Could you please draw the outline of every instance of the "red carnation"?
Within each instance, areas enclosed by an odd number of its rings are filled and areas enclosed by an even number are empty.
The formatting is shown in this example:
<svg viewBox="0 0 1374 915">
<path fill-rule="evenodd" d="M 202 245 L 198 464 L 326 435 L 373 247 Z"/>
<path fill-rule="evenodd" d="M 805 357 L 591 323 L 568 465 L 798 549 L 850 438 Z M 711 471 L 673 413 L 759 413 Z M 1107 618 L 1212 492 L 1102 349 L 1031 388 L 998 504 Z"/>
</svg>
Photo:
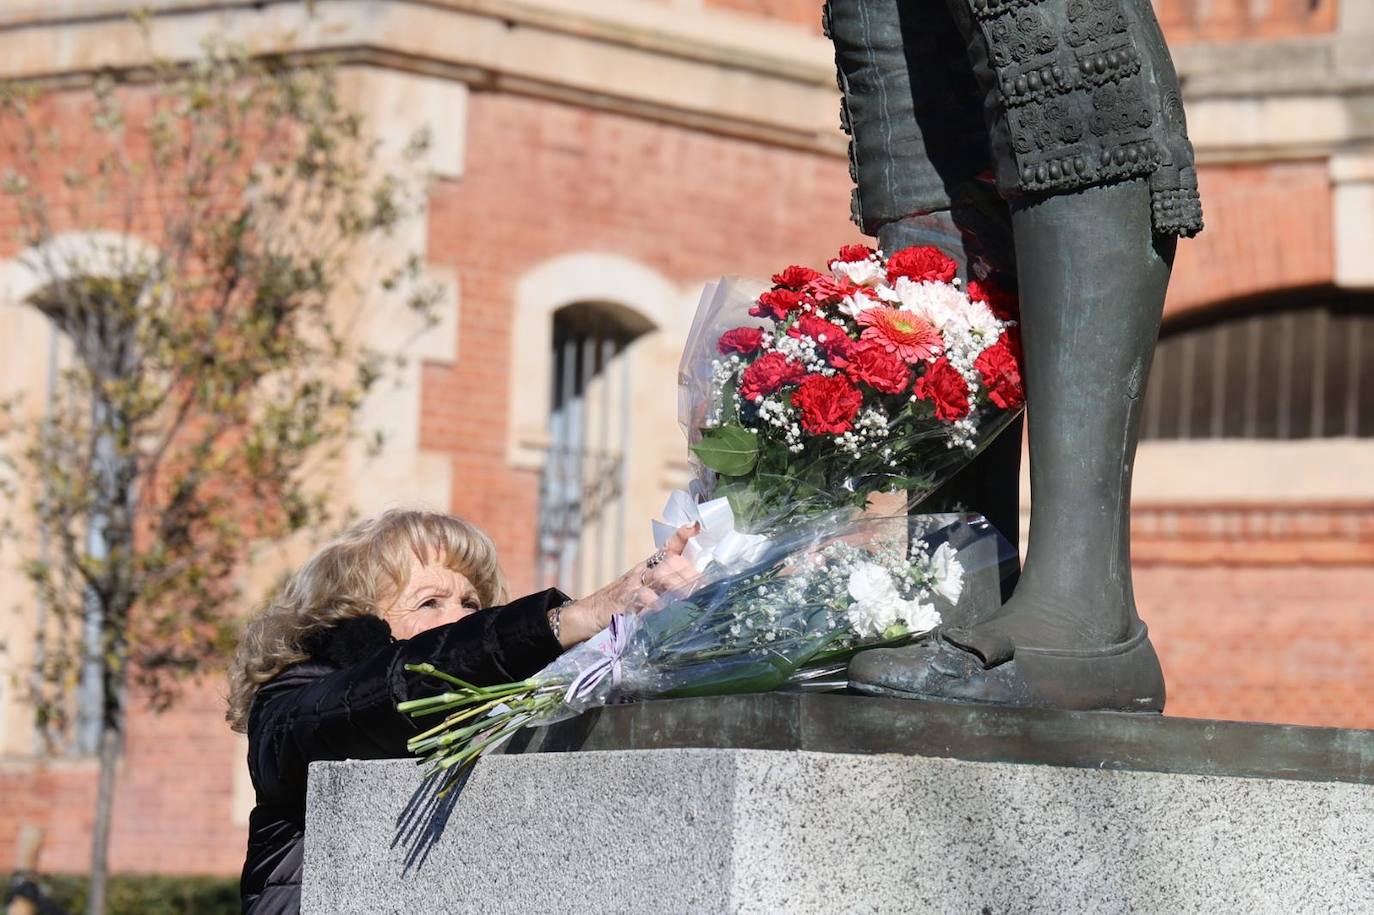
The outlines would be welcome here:
<svg viewBox="0 0 1374 915">
<path fill-rule="evenodd" d="M 808 267 L 792 265 L 780 273 L 773 275 L 772 280 L 775 286 L 795 290 L 801 290 L 805 285 L 821 275 L 818 271 Z"/>
<path fill-rule="evenodd" d="M 975 361 L 974 366 L 980 374 L 990 400 L 999 407 L 1010 410 L 1021 406 L 1024 402 L 1024 392 L 1015 344 L 1008 333 L 1003 333 L 995 344 L 982 352 Z"/>
<path fill-rule="evenodd" d="M 827 265 L 831 267 L 837 262 L 856 262 L 865 260 L 872 256 L 875 252 L 871 247 L 860 244 L 842 246 L 837 257 L 830 260 Z"/>
<path fill-rule="evenodd" d="M 895 282 L 898 277 L 904 276 L 916 282 L 928 281 L 949 282 L 955 277 L 957 270 L 957 263 L 934 246 L 912 246 L 897 252 L 891 256 L 888 262 L 888 282 Z"/>
<path fill-rule="evenodd" d="M 794 383 L 804 377 L 805 371 L 802 365 L 777 352 L 771 352 L 765 354 L 746 368 L 741 378 L 740 393 L 747 400 L 754 401 L 776 391 L 785 384 Z"/>
<path fill-rule="evenodd" d="M 849 337 L 845 329 L 841 326 L 812 314 L 804 314 L 787 331 L 788 335 L 795 338 L 806 336 L 817 341 L 821 348 L 831 359 L 832 364 L 837 365 L 846 357 L 855 341 Z"/>
<path fill-rule="evenodd" d="M 725 332 L 718 340 L 718 349 L 721 354 L 737 353 L 747 355 L 757 352 L 762 346 L 763 329 L 751 327 L 739 327 Z"/>
<path fill-rule="evenodd" d="M 882 393 L 889 394 L 903 393 L 910 381 L 910 372 L 905 362 L 879 346 L 868 344 L 855 347 L 849 354 L 844 371 L 854 382 L 867 385 Z"/>
<path fill-rule="evenodd" d="M 917 398 L 933 403 L 937 418 L 946 421 L 957 421 L 967 416 L 970 410 L 968 386 L 962 377 L 945 356 L 929 365 L 928 371 L 915 383 L 914 393 Z"/>
<path fill-rule="evenodd" d="M 862 404 L 862 394 L 848 379 L 841 375 L 831 376 L 809 375 L 802 382 L 793 396 L 792 403 L 801 410 L 803 430 L 813 435 L 843 433 L 852 429 L 854 420 Z"/>
<path fill-rule="evenodd" d="M 855 292 L 859 287 L 848 279 L 838 279 L 831 276 L 821 275 L 806 284 L 804 291 L 819 304 L 832 304 Z"/>
<path fill-rule="evenodd" d="M 785 318 L 787 314 L 799 309 L 810 303 L 809 299 L 800 293 L 789 289 L 775 289 L 761 294 L 758 298 L 757 303 L 749 312 L 754 317 L 769 317 L 779 320 Z"/>
<path fill-rule="evenodd" d="M 995 280 L 990 278 L 980 281 L 975 280 L 968 283 L 967 294 L 970 300 L 985 303 L 998 319 L 1005 321 L 1014 320 L 1019 312 L 1019 303 L 1015 295 L 1007 291 Z"/>
</svg>

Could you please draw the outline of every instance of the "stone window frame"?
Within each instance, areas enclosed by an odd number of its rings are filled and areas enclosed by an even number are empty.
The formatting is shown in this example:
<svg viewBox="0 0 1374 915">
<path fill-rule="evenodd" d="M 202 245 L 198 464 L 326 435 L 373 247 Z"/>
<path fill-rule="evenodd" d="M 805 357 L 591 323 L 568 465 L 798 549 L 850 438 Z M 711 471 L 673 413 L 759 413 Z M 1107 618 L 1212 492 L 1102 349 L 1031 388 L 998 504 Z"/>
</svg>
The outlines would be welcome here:
<svg viewBox="0 0 1374 915">
<path fill-rule="evenodd" d="M 17 408 L 26 414 L 38 409 L 49 383 L 29 384 L 41 372 L 52 378 L 70 359 L 70 349 L 46 317 L 28 303 L 50 285 L 82 275 L 110 277 L 130 268 L 129 254 L 145 263 L 156 262 L 157 248 L 139 237 L 109 230 L 61 232 L 42 245 L 29 247 L 0 262 L 0 324 L 13 332 L 2 334 L 29 357 L 28 369 L 13 370 L 15 363 L 6 357 L 0 384 L 0 397 L 16 392 L 22 396 Z M 0 756 L 27 755 L 19 749 L 21 741 L 10 735 L 26 734 L 34 752 L 42 753 L 41 738 L 31 721 L 18 720 L 33 713 L 21 694 L 8 688 L 8 676 L 5 684 L 0 686 L 0 729 L 8 737 L 0 742 Z M 24 617 L 11 616 L 12 626 L 0 628 L 0 640 L 8 644 L 7 654 L 16 671 L 29 669 L 33 662 L 37 627 L 43 624 L 42 607 L 36 602 L 32 628 Z M 17 571 L 0 567 L 0 592 L 31 594 L 31 587 Z M 92 756 L 95 750 L 81 751 L 74 732 L 63 745 L 65 753 L 77 759 Z M 51 343 L 43 349 L 35 348 L 30 341 L 47 339 Z M 25 512 L 21 499 L 17 511 Z M 82 716 L 78 710 L 74 722 Z"/>
<path fill-rule="evenodd" d="M 604 303 L 627 310 L 651 325 L 629 348 L 636 351 L 654 339 L 673 333 L 682 322 L 677 311 L 683 295 L 673 283 L 646 264 L 618 254 L 586 252 L 560 255 L 531 268 L 517 281 L 510 324 L 512 340 L 508 413 L 508 461 L 514 469 L 541 471 L 549 442 L 550 392 L 552 388 L 552 363 L 549 357 L 553 341 L 553 315 L 566 306 L 588 302 Z M 632 365 L 632 381 L 638 383 L 644 366 Z M 685 339 L 685 328 L 679 338 Z"/>
<path fill-rule="evenodd" d="M 637 398 L 627 439 L 634 446 L 627 455 L 625 507 L 627 534 L 616 559 L 621 564 L 652 549 L 649 520 L 657 516 L 669 490 L 685 484 L 687 471 L 686 448 L 676 417 L 677 367 L 694 315 L 701 284 L 678 285 L 651 266 L 633 258 L 608 252 L 586 251 L 557 255 L 529 269 L 516 283 L 511 319 L 510 393 L 507 405 L 507 460 L 512 469 L 542 474 L 549 445 L 554 315 L 565 306 L 581 303 L 601 303 L 630 312 L 649 326 L 627 348 L 631 389 L 644 395 Z"/>
</svg>

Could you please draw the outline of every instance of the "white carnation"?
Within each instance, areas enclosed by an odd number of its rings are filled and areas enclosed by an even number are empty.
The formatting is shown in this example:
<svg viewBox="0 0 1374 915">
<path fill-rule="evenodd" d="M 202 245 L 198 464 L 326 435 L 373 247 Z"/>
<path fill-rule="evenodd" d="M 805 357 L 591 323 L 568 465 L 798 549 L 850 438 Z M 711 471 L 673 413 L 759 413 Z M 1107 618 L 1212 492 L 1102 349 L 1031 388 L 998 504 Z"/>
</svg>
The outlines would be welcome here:
<svg viewBox="0 0 1374 915">
<path fill-rule="evenodd" d="M 985 341 L 985 345 L 994 342 L 1000 335 L 1002 331 L 1002 325 L 988 305 L 983 302 L 969 300 L 966 305 L 963 319 L 971 332 Z"/>
<path fill-rule="evenodd" d="M 917 600 L 905 602 L 908 606 L 904 618 L 908 627 L 914 635 L 927 632 L 939 626 L 942 620 L 941 616 L 932 604 L 922 604 Z"/>
<path fill-rule="evenodd" d="M 874 286 L 882 280 L 886 274 L 885 267 L 871 259 L 866 259 L 861 261 L 852 261 L 848 262 L 836 261 L 831 267 L 833 274 L 838 278 L 847 278 L 854 283 L 861 286 Z"/>
<path fill-rule="evenodd" d="M 840 313 L 851 318 L 857 318 L 859 313 L 874 307 L 878 304 L 868 295 L 861 293 L 853 293 L 842 298 L 836 307 Z"/>
<path fill-rule="evenodd" d="M 851 626 L 860 637 L 878 637 L 901 618 L 899 612 L 905 602 L 901 599 L 891 575 L 887 570 L 872 562 L 860 562 L 855 565 L 849 576 L 847 587 L 850 596 L 854 602 L 848 609 L 847 616 Z"/>
<path fill-rule="evenodd" d="M 851 627 L 860 637 L 878 638 L 894 625 L 905 624 L 908 629 L 916 633 L 928 631 L 940 624 L 940 616 L 933 605 L 923 604 L 918 600 L 903 599 L 890 572 L 878 564 L 868 561 L 856 563 L 849 576 L 847 590 L 854 603 L 848 608 L 847 617 Z"/>
<path fill-rule="evenodd" d="M 942 331 L 949 325 L 967 325 L 969 301 L 962 291 L 948 284 L 935 282 L 915 282 L 906 277 L 899 277 L 893 287 L 901 302 L 900 307 L 925 319 Z"/>
<path fill-rule="evenodd" d="M 855 564 L 850 574 L 847 587 L 850 597 L 859 603 L 877 605 L 900 599 L 895 583 L 890 573 L 884 567 L 872 562 L 860 562 Z"/>
</svg>

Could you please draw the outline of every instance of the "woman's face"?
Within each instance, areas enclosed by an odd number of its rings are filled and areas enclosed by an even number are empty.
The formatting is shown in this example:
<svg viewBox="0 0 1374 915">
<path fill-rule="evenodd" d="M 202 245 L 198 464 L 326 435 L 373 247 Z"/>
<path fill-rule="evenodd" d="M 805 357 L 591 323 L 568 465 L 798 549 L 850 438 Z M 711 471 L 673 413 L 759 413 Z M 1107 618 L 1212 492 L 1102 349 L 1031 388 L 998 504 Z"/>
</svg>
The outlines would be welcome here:
<svg viewBox="0 0 1374 915">
<path fill-rule="evenodd" d="M 382 614 L 397 639 L 407 639 L 438 626 L 456 621 L 481 609 L 481 601 L 475 588 L 465 576 L 437 563 L 412 558 L 409 577 L 396 601 Z"/>
</svg>

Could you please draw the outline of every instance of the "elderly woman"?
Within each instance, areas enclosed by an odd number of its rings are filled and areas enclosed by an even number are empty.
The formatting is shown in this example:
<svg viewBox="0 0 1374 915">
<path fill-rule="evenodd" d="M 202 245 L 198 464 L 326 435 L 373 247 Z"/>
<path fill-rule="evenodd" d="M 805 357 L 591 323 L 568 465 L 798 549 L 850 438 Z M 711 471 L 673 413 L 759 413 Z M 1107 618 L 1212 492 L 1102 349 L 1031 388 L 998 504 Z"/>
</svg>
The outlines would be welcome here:
<svg viewBox="0 0 1374 915">
<path fill-rule="evenodd" d="M 617 611 L 644 609 L 666 590 L 689 588 L 695 571 L 680 554 L 694 530 L 683 527 L 666 547 L 587 599 L 573 600 L 553 589 L 506 603 L 506 587 L 491 540 L 475 526 L 452 516 L 418 511 L 392 511 L 356 525 L 318 551 L 285 586 L 273 602 L 247 626 L 230 671 L 229 723 L 249 737 L 248 764 L 258 803 L 250 816 L 248 850 L 240 886 L 245 914 L 270 915 L 299 912 L 307 768 L 312 761 L 404 756 L 406 738 L 420 730 L 395 707 L 400 702 L 442 690 L 443 684 L 405 670 L 407 664 L 430 661 L 443 671 L 481 685 L 526 679 L 569 648 L 601 631 Z"/>
</svg>

